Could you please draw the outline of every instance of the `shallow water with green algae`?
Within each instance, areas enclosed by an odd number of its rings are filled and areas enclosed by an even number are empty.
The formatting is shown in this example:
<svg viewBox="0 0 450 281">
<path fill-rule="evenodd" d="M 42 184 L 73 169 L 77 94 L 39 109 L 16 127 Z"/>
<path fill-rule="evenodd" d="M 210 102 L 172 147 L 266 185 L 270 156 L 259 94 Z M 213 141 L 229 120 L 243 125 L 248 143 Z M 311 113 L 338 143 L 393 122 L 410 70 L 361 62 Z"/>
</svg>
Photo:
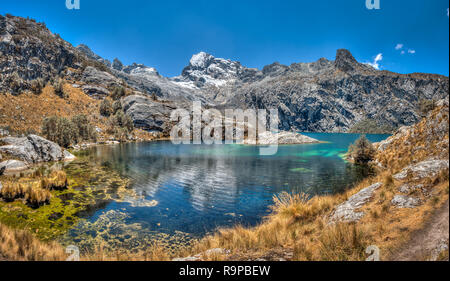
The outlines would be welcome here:
<svg viewBox="0 0 450 281">
<path fill-rule="evenodd" d="M 65 165 L 64 169 L 69 176 L 70 189 L 55 195 L 51 205 L 32 210 L 18 202 L 11 204 L 0 203 L 0 220 L 18 218 L 20 227 L 26 225 L 44 239 L 57 239 L 64 245 L 77 245 L 83 250 L 91 250 L 97 247 L 113 251 L 122 249 L 138 251 L 156 243 L 174 251 L 191 243 L 217 228 L 237 225 L 256 225 L 268 212 L 274 195 L 284 191 L 293 192 L 305 192 L 311 195 L 337 193 L 350 187 L 364 176 L 364 170 L 345 161 L 344 156 L 349 145 L 360 136 L 355 134 L 306 134 L 324 142 L 319 144 L 291 145 L 279 146 L 277 154 L 272 156 L 260 156 L 258 147 L 243 145 L 174 145 L 169 142 L 133 143 L 120 145 L 95 147 L 77 154 L 78 159 Z M 384 140 L 388 135 L 368 135 L 369 140 L 374 142 Z"/>
</svg>

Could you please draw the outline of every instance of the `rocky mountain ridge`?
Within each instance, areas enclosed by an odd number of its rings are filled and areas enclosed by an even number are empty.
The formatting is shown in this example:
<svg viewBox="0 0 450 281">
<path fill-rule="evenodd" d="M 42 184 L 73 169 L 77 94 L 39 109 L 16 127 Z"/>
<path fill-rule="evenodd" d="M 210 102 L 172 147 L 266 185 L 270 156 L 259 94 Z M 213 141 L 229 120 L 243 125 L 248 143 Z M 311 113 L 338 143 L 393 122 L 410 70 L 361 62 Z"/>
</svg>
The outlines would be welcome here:
<svg viewBox="0 0 450 281">
<path fill-rule="evenodd" d="M 372 120 L 379 125 L 388 125 L 395 128 L 416 123 L 421 118 L 418 105 L 421 100 L 437 100 L 448 98 L 449 80 L 446 76 L 430 74 L 401 74 L 377 70 L 366 64 L 359 63 L 348 50 L 342 49 L 338 50 L 334 61 L 323 58 L 311 63 L 294 63 L 288 66 L 277 63 L 265 66 L 262 70 L 246 67 L 235 61 L 218 58 L 204 52 L 194 55 L 178 77 L 164 77 L 154 68 L 135 63 L 126 67 L 116 58 L 112 63 L 96 54 L 85 45 L 75 47 L 47 29 L 44 24 L 27 19 L 10 16 L 0 16 L 0 92 L 9 92 L 18 93 L 31 89 L 36 79 L 48 80 L 60 76 L 77 84 L 81 83 L 82 90 L 87 94 L 100 99 L 108 95 L 114 87 L 128 87 L 134 96 L 156 96 L 158 100 L 169 101 L 171 106 L 188 108 L 192 107 L 191 101 L 198 100 L 207 106 L 222 110 L 226 108 L 241 109 L 263 109 L 278 108 L 281 130 L 329 132 L 346 132 L 353 126 L 365 120 Z M 133 116 L 156 118 L 144 123 L 155 124 L 166 122 L 168 115 L 161 119 L 151 112 L 137 112 L 137 107 L 130 107 L 135 111 L 126 113 Z M 143 122 L 135 119 L 135 125 L 139 127 Z M 138 107 L 145 111 L 154 106 Z"/>
</svg>

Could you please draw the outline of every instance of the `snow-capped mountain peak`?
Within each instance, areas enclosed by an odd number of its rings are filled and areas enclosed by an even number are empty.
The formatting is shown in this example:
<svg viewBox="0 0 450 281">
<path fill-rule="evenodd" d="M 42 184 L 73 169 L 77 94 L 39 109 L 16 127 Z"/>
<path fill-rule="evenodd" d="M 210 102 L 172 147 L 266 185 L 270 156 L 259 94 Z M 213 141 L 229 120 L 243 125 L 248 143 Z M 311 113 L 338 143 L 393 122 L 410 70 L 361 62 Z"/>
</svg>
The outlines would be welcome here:
<svg viewBox="0 0 450 281">
<path fill-rule="evenodd" d="M 239 73 L 243 68 L 239 62 L 217 58 L 205 52 L 201 52 L 193 55 L 188 66 L 184 68 L 181 76 L 174 78 L 176 82 L 180 82 L 180 85 L 200 88 L 204 86 L 221 86 L 237 79 Z"/>
<path fill-rule="evenodd" d="M 201 53 L 195 54 L 193 55 L 190 61 L 190 66 L 202 68 L 205 68 L 210 60 L 213 60 L 214 58 L 213 56 L 204 52 L 199 52 Z"/>
</svg>

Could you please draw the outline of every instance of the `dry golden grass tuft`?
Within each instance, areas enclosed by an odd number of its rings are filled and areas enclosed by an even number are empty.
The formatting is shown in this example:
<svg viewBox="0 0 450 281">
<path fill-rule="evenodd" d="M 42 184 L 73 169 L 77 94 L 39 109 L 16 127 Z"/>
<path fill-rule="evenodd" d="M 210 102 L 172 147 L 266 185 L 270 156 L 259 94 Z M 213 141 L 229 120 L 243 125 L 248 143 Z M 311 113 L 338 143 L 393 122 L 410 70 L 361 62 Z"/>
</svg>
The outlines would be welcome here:
<svg viewBox="0 0 450 281">
<path fill-rule="evenodd" d="M 9 202 L 18 199 L 24 198 L 29 205 L 36 208 L 44 204 L 50 203 L 51 195 L 50 190 L 62 190 L 68 188 L 67 176 L 64 171 L 54 171 L 47 177 L 39 176 L 41 177 L 23 177 L 20 179 L 10 179 L 3 182 L 3 187 L 0 193 L 0 197 Z"/>
<path fill-rule="evenodd" d="M 43 177 L 41 180 L 41 187 L 42 189 L 51 190 L 63 190 L 67 188 L 68 186 L 67 174 L 63 171 L 54 171 L 48 176 L 50 177 Z"/>
</svg>

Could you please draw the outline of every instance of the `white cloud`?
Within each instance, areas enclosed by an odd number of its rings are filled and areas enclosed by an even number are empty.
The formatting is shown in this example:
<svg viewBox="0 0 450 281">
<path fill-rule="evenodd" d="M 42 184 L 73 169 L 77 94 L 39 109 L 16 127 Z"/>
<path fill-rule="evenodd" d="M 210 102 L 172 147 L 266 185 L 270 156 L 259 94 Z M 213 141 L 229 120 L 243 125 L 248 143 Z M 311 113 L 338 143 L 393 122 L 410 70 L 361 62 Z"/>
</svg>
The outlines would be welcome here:
<svg viewBox="0 0 450 281">
<path fill-rule="evenodd" d="M 415 54 L 416 52 L 416 51 L 412 49 L 408 49 L 408 53 L 411 54 Z"/>
<path fill-rule="evenodd" d="M 382 53 L 379 53 L 374 59 L 374 60 L 371 64 L 370 62 L 366 64 L 370 65 L 376 69 L 379 70 L 380 68 L 379 62 L 383 59 L 383 57 Z"/>
<path fill-rule="evenodd" d="M 405 53 L 404 49 L 403 51 L 402 49 L 401 54 L 404 55 Z"/>
<path fill-rule="evenodd" d="M 398 43 L 395 48 L 397 50 L 398 50 L 402 49 L 404 45 L 400 43 Z"/>
<path fill-rule="evenodd" d="M 449 18 L 449 8 L 447 8 L 447 15 Z"/>
</svg>

